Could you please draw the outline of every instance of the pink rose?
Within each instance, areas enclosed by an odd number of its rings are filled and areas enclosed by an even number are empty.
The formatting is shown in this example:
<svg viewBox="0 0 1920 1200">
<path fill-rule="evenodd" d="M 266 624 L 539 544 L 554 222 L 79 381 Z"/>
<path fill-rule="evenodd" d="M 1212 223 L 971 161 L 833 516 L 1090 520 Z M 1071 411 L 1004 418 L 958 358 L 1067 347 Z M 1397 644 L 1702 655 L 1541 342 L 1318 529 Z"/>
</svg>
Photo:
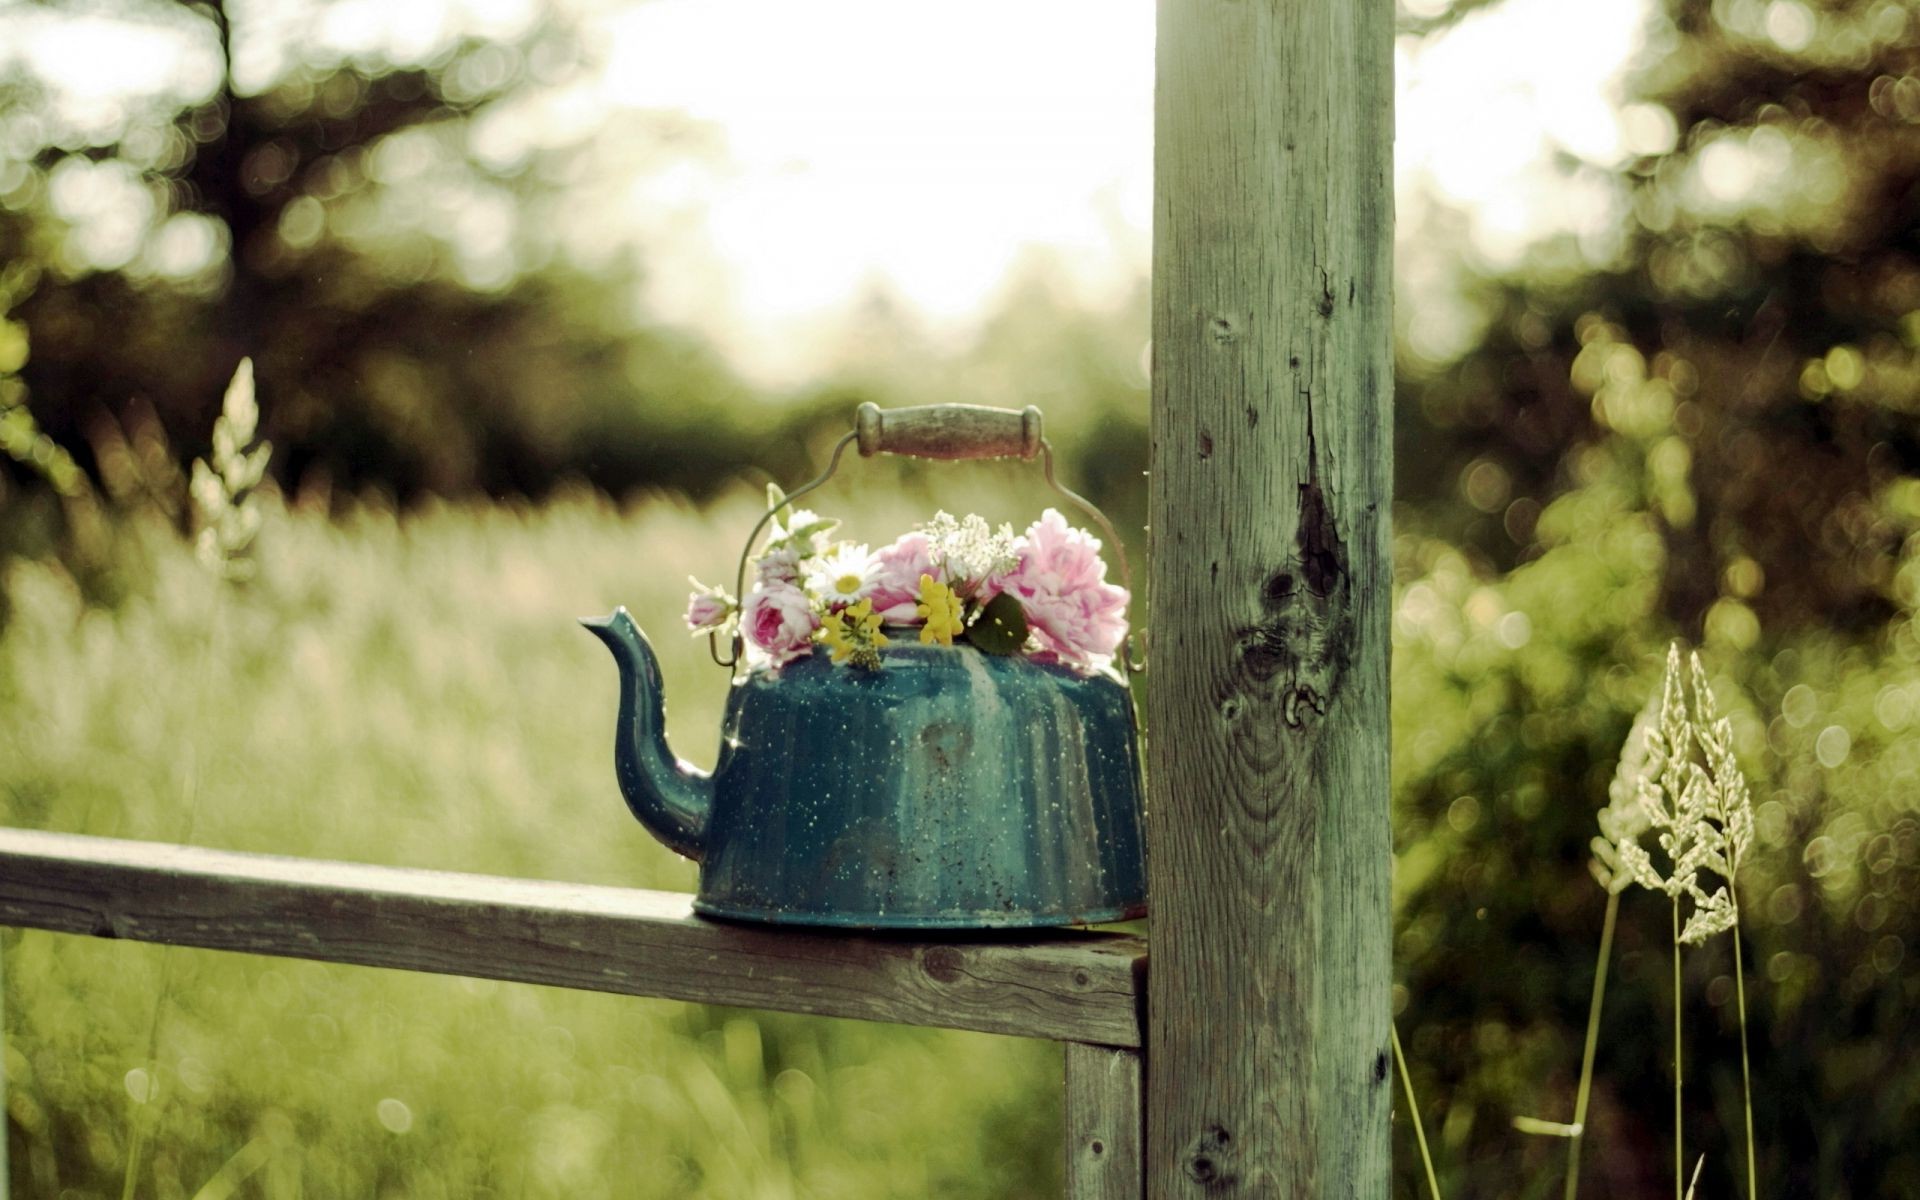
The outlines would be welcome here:
<svg viewBox="0 0 1920 1200">
<path fill-rule="evenodd" d="M 932 561 L 930 543 L 926 533 L 909 532 L 874 555 L 879 570 L 872 596 L 875 609 L 886 623 L 896 625 L 916 625 L 923 622 L 915 607 L 919 597 L 919 579 L 924 574 L 932 575 L 937 580 L 945 581 L 943 573 Z"/>
<path fill-rule="evenodd" d="M 690 593 L 685 619 L 690 631 L 696 634 L 723 630 L 735 611 L 735 607 L 730 598 L 718 589 L 703 589 Z"/>
<path fill-rule="evenodd" d="M 1129 597 L 1127 590 L 1105 582 L 1106 565 L 1099 555 L 1100 543 L 1084 531 L 1070 527 L 1058 511 L 1049 507 L 1015 544 L 1016 566 L 999 581 L 1000 589 L 1019 598 L 1040 653 L 1036 657 L 1058 661 L 1084 671 L 1103 665 L 1117 649 L 1129 628 L 1125 613 Z"/>
<path fill-rule="evenodd" d="M 765 653 L 773 666 L 778 667 L 810 653 L 813 634 L 819 625 L 811 604 L 803 590 L 788 584 L 772 584 L 756 589 L 747 599 L 742 616 L 745 635 L 750 643 Z"/>
</svg>

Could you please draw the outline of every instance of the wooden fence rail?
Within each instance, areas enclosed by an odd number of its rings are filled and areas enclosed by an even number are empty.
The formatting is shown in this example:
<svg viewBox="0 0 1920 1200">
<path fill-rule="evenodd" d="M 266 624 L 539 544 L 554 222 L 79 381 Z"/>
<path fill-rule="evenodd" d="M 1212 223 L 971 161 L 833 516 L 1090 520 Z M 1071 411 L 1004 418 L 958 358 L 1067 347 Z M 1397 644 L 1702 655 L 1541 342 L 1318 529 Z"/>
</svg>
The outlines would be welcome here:
<svg viewBox="0 0 1920 1200">
<path fill-rule="evenodd" d="M 926 942 L 895 937 L 837 935 L 721 923 L 692 915 L 687 895 L 231 852 L 0 828 L 0 925 L 726 1005 L 1137 1048 L 1143 940 L 1126 935 L 1082 933 Z"/>
<path fill-rule="evenodd" d="M 1130 935 L 1077 932 L 916 939 L 896 936 L 841 935 L 731 924 L 696 917 L 682 894 L 354 864 L 0 828 L 0 925 L 714 1004 L 1066 1041 L 1067 1195 L 1075 1200 L 1139 1200 L 1141 998 L 1145 988 L 1145 940 Z"/>
</svg>

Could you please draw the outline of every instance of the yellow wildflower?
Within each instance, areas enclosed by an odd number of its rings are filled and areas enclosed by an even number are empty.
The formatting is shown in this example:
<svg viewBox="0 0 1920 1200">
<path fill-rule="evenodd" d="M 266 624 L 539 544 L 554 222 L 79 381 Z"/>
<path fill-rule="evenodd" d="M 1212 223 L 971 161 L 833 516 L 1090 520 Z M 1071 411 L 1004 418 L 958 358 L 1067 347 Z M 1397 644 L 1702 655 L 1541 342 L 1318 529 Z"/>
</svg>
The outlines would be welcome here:
<svg viewBox="0 0 1920 1200">
<path fill-rule="evenodd" d="M 937 581 L 930 574 L 922 574 L 919 581 L 920 598 L 915 611 L 926 620 L 920 632 L 920 642 L 928 644 L 936 643 L 951 646 L 955 637 L 965 631 L 961 600 L 950 587 Z"/>
<path fill-rule="evenodd" d="M 834 663 L 849 662 L 855 666 L 872 669 L 880 665 L 878 650 L 890 641 L 880 630 L 881 618 L 874 611 L 870 597 L 828 616 L 822 626 L 822 639 L 829 647 Z"/>
</svg>

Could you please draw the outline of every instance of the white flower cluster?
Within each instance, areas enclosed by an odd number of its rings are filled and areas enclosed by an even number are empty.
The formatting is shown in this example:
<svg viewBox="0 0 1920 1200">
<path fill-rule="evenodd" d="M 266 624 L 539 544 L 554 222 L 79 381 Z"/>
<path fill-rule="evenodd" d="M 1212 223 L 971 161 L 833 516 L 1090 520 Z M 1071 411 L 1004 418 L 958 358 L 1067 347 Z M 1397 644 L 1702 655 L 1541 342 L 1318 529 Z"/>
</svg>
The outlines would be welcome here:
<svg viewBox="0 0 1920 1200">
<path fill-rule="evenodd" d="M 1015 535 L 1010 523 L 1004 523 L 996 530 L 989 527 L 985 519 L 974 513 L 959 519 L 944 511 L 938 511 L 924 527 L 933 561 L 945 568 L 947 577 L 959 590 L 970 591 L 985 582 L 1010 572 L 1016 564 Z"/>
</svg>

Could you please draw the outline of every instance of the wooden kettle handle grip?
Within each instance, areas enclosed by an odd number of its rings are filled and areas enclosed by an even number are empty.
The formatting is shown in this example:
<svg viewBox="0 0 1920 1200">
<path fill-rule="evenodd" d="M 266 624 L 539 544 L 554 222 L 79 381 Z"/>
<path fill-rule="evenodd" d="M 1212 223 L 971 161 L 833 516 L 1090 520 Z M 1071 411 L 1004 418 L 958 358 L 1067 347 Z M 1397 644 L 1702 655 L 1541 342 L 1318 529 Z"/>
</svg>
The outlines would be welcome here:
<svg viewBox="0 0 1920 1200">
<path fill-rule="evenodd" d="M 886 453 L 941 460 L 953 460 L 1012 457 L 1031 460 L 1040 452 L 1042 439 L 1042 414 L 1036 406 L 1015 410 L 973 405 L 950 404 L 884 409 L 870 402 L 859 405 L 854 426 L 861 456 Z"/>
</svg>

